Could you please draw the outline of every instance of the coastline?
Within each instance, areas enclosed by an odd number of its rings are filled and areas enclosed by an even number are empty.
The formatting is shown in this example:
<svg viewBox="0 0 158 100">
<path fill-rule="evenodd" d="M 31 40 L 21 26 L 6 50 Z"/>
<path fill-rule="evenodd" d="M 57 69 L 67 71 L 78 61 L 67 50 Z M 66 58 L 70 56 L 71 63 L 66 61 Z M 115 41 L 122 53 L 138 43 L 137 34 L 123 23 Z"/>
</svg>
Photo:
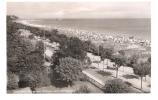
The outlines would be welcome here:
<svg viewBox="0 0 158 100">
<path fill-rule="evenodd" d="M 41 28 L 46 28 L 46 26 L 44 25 L 32 24 L 30 23 L 26 20 L 16 20 L 15 22 L 28 26 Z"/>
<path fill-rule="evenodd" d="M 138 43 L 143 42 L 150 46 L 151 42 L 150 40 L 137 39 L 134 37 L 133 36 L 131 40 L 130 37 L 132 36 L 126 35 L 128 34 L 124 35 L 118 33 L 117 35 L 116 33 L 113 35 L 109 35 L 108 33 L 106 34 L 102 32 L 93 32 L 85 30 L 82 30 L 70 28 L 61 27 L 53 26 L 44 25 L 34 24 L 30 22 L 28 21 L 30 20 L 18 20 L 15 22 L 23 24 L 28 26 L 41 28 L 45 30 L 52 31 L 50 30 L 57 29 L 59 33 L 60 34 L 64 34 L 68 36 L 69 37 L 77 37 L 84 41 L 90 40 L 90 41 L 98 43 L 103 43 L 103 42 L 111 39 L 112 40 L 115 42 L 121 43 L 125 42 Z M 117 36 L 114 36 L 115 35 Z"/>
</svg>

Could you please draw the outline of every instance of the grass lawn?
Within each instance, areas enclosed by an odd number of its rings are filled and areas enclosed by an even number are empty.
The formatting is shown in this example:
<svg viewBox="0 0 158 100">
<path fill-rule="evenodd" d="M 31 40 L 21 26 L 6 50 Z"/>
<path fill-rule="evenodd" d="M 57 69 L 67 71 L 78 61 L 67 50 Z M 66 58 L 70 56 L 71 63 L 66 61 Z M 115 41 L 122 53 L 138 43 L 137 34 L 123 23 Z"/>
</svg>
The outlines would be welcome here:
<svg viewBox="0 0 158 100">
<path fill-rule="evenodd" d="M 58 88 L 54 86 L 50 85 L 52 86 L 43 87 L 39 88 L 36 88 L 37 93 L 75 93 L 76 89 L 77 90 L 82 86 L 86 86 L 90 91 L 90 93 L 103 93 L 101 90 L 89 82 L 85 81 L 75 81 L 73 85 L 71 86 L 66 87 L 62 88 Z"/>
<path fill-rule="evenodd" d="M 126 74 L 126 75 L 121 76 L 127 79 L 135 79 L 133 78 L 139 79 L 139 77 L 135 75 Z"/>
<path fill-rule="evenodd" d="M 103 76 L 111 76 L 112 74 L 112 73 L 107 71 L 103 71 L 99 70 L 101 71 L 97 71 L 97 73 Z"/>
</svg>

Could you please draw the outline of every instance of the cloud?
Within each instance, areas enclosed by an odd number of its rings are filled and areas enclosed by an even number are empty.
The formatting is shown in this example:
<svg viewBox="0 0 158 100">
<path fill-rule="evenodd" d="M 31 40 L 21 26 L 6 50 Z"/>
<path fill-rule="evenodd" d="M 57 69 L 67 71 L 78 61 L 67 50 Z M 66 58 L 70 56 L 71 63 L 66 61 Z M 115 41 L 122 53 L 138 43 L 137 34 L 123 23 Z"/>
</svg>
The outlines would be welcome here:
<svg viewBox="0 0 158 100">
<path fill-rule="evenodd" d="M 23 18 L 150 18 L 150 2 L 50 2 L 52 3 L 48 2 L 43 3 L 39 2 L 38 3 L 32 2 L 14 2 L 10 3 L 7 3 L 7 14 L 13 14 L 19 16 Z"/>
<path fill-rule="evenodd" d="M 81 11 L 91 11 L 94 10 L 86 7 L 85 7 L 81 7 L 76 10 Z"/>
</svg>

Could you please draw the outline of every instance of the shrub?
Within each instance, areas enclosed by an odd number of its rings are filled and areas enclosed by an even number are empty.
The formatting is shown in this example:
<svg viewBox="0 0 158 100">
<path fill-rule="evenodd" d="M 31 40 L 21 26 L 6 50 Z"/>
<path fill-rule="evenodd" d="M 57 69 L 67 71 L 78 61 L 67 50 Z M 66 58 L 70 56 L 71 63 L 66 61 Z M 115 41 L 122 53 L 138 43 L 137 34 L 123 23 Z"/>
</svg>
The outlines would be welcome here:
<svg viewBox="0 0 158 100">
<path fill-rule="evenodd" d="M 33 33 L 31 36 L 30 34 L 28 38 L 30 39 L 33 39 L 34 37 Z"/>
<path fill-rule="evenodd" d="M 17 89 L 18 87 L 18 76 L 11 72 L 8 72 L 7 75 L 7 88 L 8 90 Z"/>
<path fill-rule="evenodd" d="M 133 79 L 134 78 L 139 79 L 139 77 L 138 76 L 126 74 L 127 75 L 123 75 L 124 78 L 129 79 Z"/>
<path fill-rule="evenodd" d="M 102 61 L 93 61 L 93 63 L 100 63 Z"/>
<path fill-rule="evenodd" d="M 86 55 L 84 62 L 84 64 L 88 65 L 88 66 L 92 64 L 92 63 L 91 59 L 87 56 Z"/>
<path fill-rule="evenodd" d="M 151 84 L 149 84 L 148 87 L 151 87 Z"/>
<path fill-rule="evenodd" d="M 36 72 L 36 71 L 27 72 L 26 74 L 26 72 L 21 74 L 20 73 L 19 80 L 20 78 L 19 82 L 19 86 L 20 88 L 29 87 L 34 89 L 34 88 L 38 87 L 47 86 L 51 84 L 50 81 L 49 76 L 48 78 L 48 74 L 46 70 L 46 69 L 43 68 L 43 70 L 39 71 Z"/>
<path fill-rule="evenodd" d="M 103 76 L 111 76 L 113 74 L 111 72 L 103 71 L 97 71 L 97 73 L 102 75 Z"/>
<path fill-rule="evenodd" d="M 20 74 L 19 80 L 20 78 L 18 85 L 19 83 L 19 87 L 22 88 L 28 87 L 35 88 L 37 84 L 37 81 L 36 81 L 34 76 L 30 74 Z"/>
<path fill-rule="evenodd" d="M 98 69 L 96 67 L 92 66 L 89 67 L 92 69 Z"/>
<path fill-rule="evenodd" d="M 51 81 L 49 75 L 46 70 L 45 68 L 40 74 L 39 76 L 40 78 L 40 82 L 39 86 L 42 87 L 43 86 L 47 86 L 51 85 Z"/>
<path fill-rule="evenodd" d="M 90 93 L 90 89 L 85 85 L 83 85 L 79 87 L 80 88 L 76 90 L 75 93 Z"/>
<path fill-rule="evenodd" d="M 79 80 L 82 81 L 87 81 L 87 76 L 85 74 L 81 73 L 80 77 L 79 75 Z"/>
<path fill-rule="evenodd" d="M 115 79 L 111 80 L 107 81 L 107 82 L 104 87 L 103 90 L 105 93 L 128 93 L 130 91 L 128 85 L 124 83 L 121 79 Z"/>
<path fill-rule="evenodd" d="M 114 70 L 116 70 L 116 67 L 113 67 L 107 66 L 107 69 Z"/>
<path fill-rule="evenodd" d="M 126 81 L 125 80 L 125 84 L 129 85 L 127 86 L 132 86 L 132 84 L 130 82 Z"/>
</svg>

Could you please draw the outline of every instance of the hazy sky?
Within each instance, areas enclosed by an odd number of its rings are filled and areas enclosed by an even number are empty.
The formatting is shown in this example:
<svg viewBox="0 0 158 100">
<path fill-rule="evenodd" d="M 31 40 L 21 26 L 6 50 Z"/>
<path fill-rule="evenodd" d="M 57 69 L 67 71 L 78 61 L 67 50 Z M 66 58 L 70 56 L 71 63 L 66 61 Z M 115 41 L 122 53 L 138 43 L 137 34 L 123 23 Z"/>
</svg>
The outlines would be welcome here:
<svg viewBox="0 0 158 100">
<path fill-rule="evenodd" d="M 25 18 L 150 18 L 150 2 L 8 2 L 7 5 L 7 14 L 12 15 L 17 15 L 18 17 Z"/>
</svg>

